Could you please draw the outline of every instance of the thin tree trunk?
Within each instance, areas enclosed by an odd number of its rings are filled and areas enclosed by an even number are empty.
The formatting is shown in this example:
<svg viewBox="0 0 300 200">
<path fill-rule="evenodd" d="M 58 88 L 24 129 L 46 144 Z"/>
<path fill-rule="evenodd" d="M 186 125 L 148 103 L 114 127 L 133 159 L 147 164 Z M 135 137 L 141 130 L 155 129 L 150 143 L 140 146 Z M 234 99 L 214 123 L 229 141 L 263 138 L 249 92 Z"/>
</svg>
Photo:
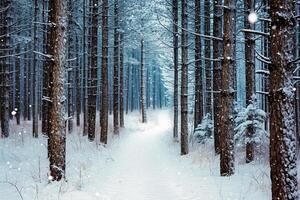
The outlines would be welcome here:
<svg viewBox="0 0 300 200">
<path fill-rule="evenodd" d="M 253 34 L 246 32 L 245 33 L 245 58 L 246 80 L 246 104 L 247 106 L 251 104 L 255 93 L 255 42 Z M 254 157 L 254 145 L 252 141 L 252 138 L 254 134 L 254 128 L 253 124 L 249 126 L 248 125 L 247 132 L 248 141 L 246 144 L 246 162 L 249 163 L 253 161 Z M 255 29 L 254 24 L 250 24 L 248 17 L 251 12 L 254 12 L 254 4 L 255 6 L 254 0 L 245 0 L 244 5 L 245 14 L 244 19 L 244 28 L 246 29 L 253 30 Z M 254 116 L 250 115 L 247 120 L 252 121 Z"/>
<path fill-rule="evenodd" d="M 37 111 L 38 105 L 38 83 L 37 79 L 38 71 L 38 63 L 39 65 L 35 51 L 36 52 L 39 51 L 38 48 L 38 38 L 37 31 L 38 13 L 38 9 L 39 11 L 38 4 L 38 0 L 34 0 L 34 14 L 33 33 L 33 49 L 35 52 L 33 52 L 33 69 L 32 92 L 33 99 L 32 106 L 32 120 L 33 118 L 32 125 L 32 133 L 33 137 L 37 138 L 38 136 L 38 115 Z"/>
<path fill-rule="evenodd" d="M 120 101 L 120 127 L 123 128 L 124 126 L 124 50 L 123 48 L 124 36 L 122 32 L 120 38 L 120 97 L 119 95 Z"/>
<path fill-rule="evenodd" d="M 20 44 L 17 45 L 16 54 L 18 55 L 15 60 L 15 79 L 16 83 L 15 96 L 15 109 L 16 113 L 15 118 L 16 116 L 17 125 L 20 125 L 20 121 L 21 111 L 20 107 L 21 103 L 20 82 L 21 73 L 20 62 L 20 56 L 19 56 L 21 52 Z"/>
<path fill-rule="evenodd" d="M 222 44 L 221 42 L 217 40 L 213 40 L 213 58 L 218 60 L 213 62 L 213 68 L 213 101 L 214 131 L 214 146 L 215 152 L 216 154 L 220 154 L 220 144 L 221 124 L 221 102 L 220 100 L 221 96 L 219 92 L 221 91 L 221 64 L 219 59 L 221 59 L 221 54 Z M 213 32 L 215 37 L 217 37 L 221 38 L 222 36 L 222 10 L 219 5 L 221 5 L 223 1 L 219 0 L 215 0 L 213 4 L 214 6 Z"/>
<path fill-rule="evenodd" d="M 198 35 L 195 35 L 195 92 L 194 121 L 194 128 L 196 128 L 200 124 L 203 117 L 203 92 L 202 94 L 203 88 L 203 82 L 202 77 L 203 77 L 202 73 L 201 58 L 201 39 L 199 35 L 201 32 L 201 5 L 199 0 L 195 0 L 195 33 Z"/>
<path fill-rule="evenodd" d="M 178 28 L 178 0 L 173 0 L 173 11 L 172 9 L 173 15 L 173 53 L 174 59 L 173 57 L 174 67 L 174 110 L 173 129 L 173 137 L 174 139 L 178 139 L 178 39 L 179 35 Z"/>
<path fill-rule="evenodd" d="M 1 135 L 3 137 L 8 137 L 9 135 L 9 80 L 9 71 L 10 65 L 8 61 L 8 56 L 9 52 L 8 49 L 10 49 L 10 41 L 9 26 L 10 28 L 12 22 L 11 11 L 11 4 L 12 4 L 11 0 L 3 0 L 5 1 L 1 1 L 0 6 L 1 11 L 0 13 L 1 19 L 0 34 L 1 38 L 0 43 L 0 49 L 2 49 L 5 51 L 0 51 L 0 56 L 3 58 L 0 58 L 0 66 L 1 78 L 0 76 L 1 96 L 1 130 L 2 130 Z"/>
<path fill-rule="evenodd" d="M 295 7 L 295 2 L 291 1 L 275 0 L 270 3 L 271 28 L 270 39 L 271 66 L 269 66 L 270 74 L 270 96 L 269 100 L 270 116 L 270 160 L 272 187 L 272 199 L 289 200 L 298 200 L 297 164 L 295 121 L 294 105 L 293 103 L 295 91 L 292 80 L 295 67 L 293 62 L 294 58 L 295 42 L 294 44 L 296 25 L 295 15 L 294 11 Z"/>
<path fill-rule="evenodd" d="M 189 150 L 188 145 L 188 33 L 187 31 L 188 27 L 187 0 L 182 0 L 182 39 L 181 43 L 182 49 L 182 67 L 181 72 L 182 70 L 181 77 L 181 155 L 185 155 L 188 154 Z"/>
<path fill-rule="evenodd" d="M 66 0 L 53 0 L 49 2 L 49 22 L 56 25 L 49 26 L 48 35 L 47 50 L 47 54 L 52 56 L 52 59 L 47 60 L 50 66 L 49 76 L 50 78 L 50 87 L 49 94 L 51 102 L 49 109 L 49 141 L 48 148 L 49 154 L 50 174 L 52 181 L 59 181 L 65 177 L 65 170 L 66 164 L 65 159 L 66 135 L 65 130 L 64 107 L 64 72 L 66 33 L 66 23 L 67 19 L 66 12 Z"/>
<path fill-rule="evenodd" d="M 92 6 L 92 18 L 91 39 L 91 53 L 90 80 L 88 91 L 88 137 L 91 142 L 95 139 L 95 133 L 96 115 L 96 111 L 97 89 L 97 67 L 98 61 L 97 63 L 98 45 L 98 8 L 99 4 L 98 0 L 93 0 Z"/>
<path fill-rule="evenodd" d="M 142 113 L 142 123 L 146 123 L 147 121 L 146 113 L 145 102 L 145 98 L 144 89 L 145 91 L 144 82 L 144 39 L 141 39 L 141 60 L 140 77 L 140 106 Z"/>
<path fill-rule="evenodd" d="M 119 20 L 119 0 L 114 0 L 114 53 L 114 59 L 113 63 L 114 67 L 113 74 L 113 118 L 114 134 L 119 134 L 119 65 L 120 45 Z"/>
<path fill-rule="evenodd" d="M 223 22 L 224 26 L 223 47 L 222 73 L 222 78 L 221 85 L 222 83 L 221 100 L 221 120 L 220 143 L 221 150 L 220 159 L 220 170 L 221 176 L 229 176 L 234 174 L 234 145 L 233 130 L 234 128 L 233 123 L 234 101 L 236 92 L 234 89 L 235 60 L 234 62 L 235 54 L 234 50 L 235 42 L 234 38 L 235 26 L 235 12 L 236 0 L 224 0 L 224 15 Z"/>
<path fill-rule="evenodd" d="M 87 52 L 86 51 L 86 35 L 87 31 L 86 22 L 86 10 L 87 0 L 83 0 L 83 40 L 83 71 L 83 81 L 82 79 L 83 85 L 83 89 L 82 87 L 83 93 L 83 104 L 82 102 L 83 110 L 83 136 L 86 136 L 88 133 L 88 114 L 87 101 L 88 97 L 87 92 L 87 85 L 88 79 L 87 81 L 88 73 L 88 66 L 86 63 Z"/>
<path fill-rule="evenodd" d="M 102 7 L 102 97 L 101 104 L 102 102 L 101 111 L 101 135 L 100 140 L 102 143 L 107 144 L 108 121 L 108 8 L 109 10 L 108 0 L 103 0 Z"/>
</svg>

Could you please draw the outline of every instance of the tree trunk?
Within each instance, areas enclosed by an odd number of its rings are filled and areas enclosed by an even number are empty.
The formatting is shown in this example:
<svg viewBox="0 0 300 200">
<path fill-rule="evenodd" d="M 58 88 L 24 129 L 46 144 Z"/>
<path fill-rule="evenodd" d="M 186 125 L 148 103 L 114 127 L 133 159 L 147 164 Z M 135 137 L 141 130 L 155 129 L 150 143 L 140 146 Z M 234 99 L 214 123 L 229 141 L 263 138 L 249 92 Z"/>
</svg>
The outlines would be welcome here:
<svg viewBox="0 0 300 200">
<path fill-rule="evenodd" d="M 10 49 L 10 41 L 9 26 L 10 28 L 12 22 L 11 11 L 11 7 L 12 1 L 10 0 L 3 0 L 5 1 L 1 1 L 0 6 L 1 11 L 0 14 L 1 18 L 0 35 L 2 39 L 0 41 L 0 49 L 2 49 L 5 51 L 0 51 L 0 69 L 1 75 L 0 79 L 1 93 L 0 99 L 1 97 L 1 131 L 2 129 L 1 136 L 4 137 L 8 137 L 9 135 L 9 115 L 10 117 L 9 110 L 9 72 L 10 64 L 8 61 L 9 52 L 8 49 Z"/>
<path fill-rule="evenodd" d="M 174 110 L 173 133 L 173 137 L 174 139 L 178 139 L 178 38 L 179 34 L 178 29 L 178 0 L 173 0 L 173 11 L 172 9 L 173 15 L 173 50 L 174 74 Z"/>
<path fill-rule="evenodd" d="M 249 33 L 250 32 L 245 32 L 245 58 L 246 80 L 246 104 L 247 106 L 255 102 L 252 102 L 253 98 L 255 94 L 255 42 L 253 34 Z M 246 144 L 246 162 L 249 163 L 253 161 L 254 157 L 254 145 L 252 141 L 251 141 L 254 134 L 254 129 L 253 124 L 249 126 L 248 125 L 247 132 L 248 141 Z M 244 28 L 246 29 L 253 30 L 255 29 L 254 24 L 250 24 L 248 17 L 251 12 L 254 12 L 254 7 L 255 5 L 254 0 L 245 0 L 244 5 L 244 10 L 245 14 L 244 19 Z M 250 115 L 247 120 L 252 121 L 254 116 Z"/>
<path fill-rule="evenodd" d="M 146 113 L 145 102 L 145 96 L 144 92 L 145 88 L 144 83 L 144 41 L 145 40 L 141 39 L 141 60 L 140 77 L 140 106 L 142 113 L 142 123 L 146 123 L 147 121 Z"/>
<path fill-rule="evenodd" d="M 103 0 L 102 7 L 102 95 L 101 104 L 102 102 L 101 111 L 101 134 L 100 141 L 105 144 L 107 144 L 108 121 L 108 8 L 109 10 L 108 0 Z"/>
<path fill-rule="evenodd" d="M 113 83 L 113 120 L 114 130 L 114 134 L 119 134 L 119 60 L 120 50 L 119 45 L 120 45 L 119 20 L 119 5 L 118 0 L 114 0 L 114 53 L 114 64 Z"/>
<path fill-rule="evenodd" d="M 224 26 L 223 47 L 222 73 L 222 78 L 221 85 L 222 83 L 221 100 L 221 121 L 220 144 L 221 149 L 220 160 L 220 170 L 221 176 L 229 176 L 234 174 L 234 139 L 233 134 L 234 124 L 234 120 L 233 116 L 234 112 L 234 104 L 235 94 L 234 85 L 235 63 L 234 59 L 235 55 L 234 49 L 235 43 L 234 37 L 235 27 L 235 12 L 236 0 L 224 0 L 224 15 L 223 22 Z"/>
<path fill-rule="evenodd" d="M 201 32 L 201 6 L 200 1 L 196 0 L 195 1 L 195 33 L 198 35 L 195 35 L 195 92 L 194 121 L 194 128 L 196 128 L 200 124 L 203 117 L 203 92 L 202 94 L 203 88 L 203 81 L 202 77 L 203 77 L 202 73 L 201 58 L 201 39 L 199 35 Z"/>
<path fill-rule="evenodd" d="M 15 118 L 16 116 L 17 125 L 20 125 L 21 108 L 20 104 L 21 105 L 20 81 L 21 74 L 20 61 L 20 55 L 21 51 L 20 44 L 17 45 L 16 54 L 17 56 L 15 60 L 15 79 L 16 83 L 15 88 L 16 86 L 15 93 L 15 109 L 14 109 L 16 113 Z"/>
<path fill-rule="evenodd" d="M 48 135 L 49 121 L 49 88 L 49 75 L 48 73 L 50 69 L 49 70 L 49 66 L 47 62 L 47 58 L 46 57 L 44 62 L 43 69 L 43 80 L 42 99 L 42 134 L 44 135 Z M 43 20 L 44 23 L 47 23 L 47 15 L 45 11 L 48 7 L 48 1 L 44 1 L 43 6 L 44 9 L 43 12 L 44 13 Z M 46 34 L 48 27 L 46 24 L 44 27 L 45 34 L 44 32 L 44 43 L 47 44 L 47 34 Z M 45 46 L 44 50 L 46 50 L 46 46 L 48 45 L 43 45 Z"/>
<path fill-rule="evenodd" d="M 38 0 L 34 0 L 34 14 L 33 33 L 33 71 L 32 75 L 33 79 L 32 82 L 32 100 L 33 98 L 32 107 L 32 120 L 33 118 L 32 125 L 32 133 L 33 137 L 37 138 L 38 136 L 38 114 L 37 110 L 38 106 L 38 83 L 37 79 L 38 71 L 38 62 L 36 52 L 38 52 L 39 51 L 38 46 L 37 24 L 38 20 L 38 9 L 39 11 L 38 4 Z"/>
<path fill-rule="evenodd" d="M 90 74 L 90 78 L 88 90 L 88 137 L 91 142 L 95 139 L 95 133 L 96 115 L 96 111 L 97 89 L 97 67 L 98 41 L 98 4 L 98 0 L 93 0 L 92 5 L 92 18 L 91 39 L 91 59 Z"/>
<path fill-rule="evenodd" d="M 123 48 L 124 36 L 122 32 L 120 38 L 120 97 L 119 95 L 120 101 L 120 127 L 123 128 L 124 126 L 124 50 Z"/>
<path fill-rule="evenodd" d="M 296 25 L 296 21 L 294 13 L 295 3 L 296 2 L 279 0 L 275 0 L 270 3 L 271 26 L 270 41 L 271 65 L 269 66 L 270 74 L 270 94 L 269 98 L 270 118 L 270 160 L 272 187 L 272 199 L 289 200 L 294 200 L 298 199 L 297 167 L 296 165 L 297 157 L 296 148 L 295 115 L 293 107 L 293 101 L 295 92 L 292 80 L 295 67 L 293 62 L 294 58 L 295 42 L 294 44 Z"/>
<path fill-rule="evenodd" d="M 50 176 L 53 181 L 59 181 L 65 177 L 65 148 L 66 140 L 64 112 L 64 104 L 65 100 L 64 95 L 64 72 L 66 33 L 66 24 L 67 18 L 65 9 L 66 9 L 66 0 L 53 0 L 49 2 L 49 20 L 52 24 L 49 28 L 48 33 L 47 54 L 53 57 L 48 61 L 50 66 L 49 74 L 50 80 L 50 85 L 49 96 L 51 100 L 49 110 L 49 142 L 48 149 L 49 153 L 50 169 Z"/>
<path fill-rule="evenodd" d="M 181 43 L 182 49 L 182 67 L 181 72 L 182 70 L 181 77 L 181 155 L 184 155 L 188 154 L 189 150 L 188 145 L 188 31 L 187 33 L 188 27 L 187 0 L 182 0 L 182 39 Z"/>
<path fill-rule="evenodd" d="M 213 59 L 217 61 L 213 61 L 213 92 L 214 90 L 213 97 L 213 102 L 214 132 L 214 146 L 215 152 L 216 154 L 220 154 L 220 144 L 221 122 L 221 107 L 220 100 L 221 96 L 219 92 L 221 91 L 221 64 L 219 59 L 221 59 L 221 55 L 222 43 L 218 40 L 213 40 Z M 222 10 L 219 5 L 221 5 L 223 1 L 219 0 L 215 0 L 213 4 L 214 5 L 213 32 L 215 37 L 223 38 L 222 37 Z"/>
<path fill-rule="evenodd" d="M 205 113 L 209 119 L 211 119 L 212 113 L 212 75 L 211 56 L 211 39 L 205 39 L 204 43 L 205 59 L 205 78 L 206 82 L 205 99 L 206 106 L 205 107 Z M 210 36 L 211 26 L 210 17 L 210 0 L 205 0 L 204 3 L 204 15 L 205 19 L 204 22 L 205 29 L 204 34 L 208 36 Z M 210 131 L 207 135 L 211 135 Z"/>
</svg>

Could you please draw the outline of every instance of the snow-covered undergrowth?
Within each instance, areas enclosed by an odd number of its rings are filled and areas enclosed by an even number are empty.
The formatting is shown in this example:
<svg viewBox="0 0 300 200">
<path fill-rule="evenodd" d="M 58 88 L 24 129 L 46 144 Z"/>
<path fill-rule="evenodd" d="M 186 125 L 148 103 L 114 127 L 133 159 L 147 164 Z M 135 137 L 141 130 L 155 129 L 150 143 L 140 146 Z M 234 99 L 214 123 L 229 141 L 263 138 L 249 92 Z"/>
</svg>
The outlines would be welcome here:
<svg viewBox="0 0 300 200">
<path fill-rule="evenodd" d="M 67 157 L 66 182 L 56 183 L 49 182 L 47 178 L 48 165 L 46 148 L 47 142 L 45 138 L 33 139 L 30 132 L 30 124 L 24 124 L 19 127 L 13 125 L 13 134 L 9 139 L 0 139 L 0 198 L 7 200 L 112 200 L 196 200 L 217 200 L 270 199 L 270 192 L 269 169 L 266 163 L 245 164 L 237 160 L 236 175 L 224 178 L 219 176 L 219 166 L 218 157 L 214 155 L 212 145 L 208 143 L 192 147 L 189 155 L 183 157 L 179 155 L 179 143 L 172 141 L 172 114 L 165 110 L 163 111 L 150 111 L 147 124 L 141 124 L 138 112 L 126 116 L 126 128 L 122 130 L 119 137 L 110 136 L 109 144 L 105 148 L 97 142 L 90 143 L 86 138 L 81 136 L 81 128 L 76 128 L 74 133 L 67 136 Z M 245 155 L 237 153 L 237 158 Z"/>
</svg>

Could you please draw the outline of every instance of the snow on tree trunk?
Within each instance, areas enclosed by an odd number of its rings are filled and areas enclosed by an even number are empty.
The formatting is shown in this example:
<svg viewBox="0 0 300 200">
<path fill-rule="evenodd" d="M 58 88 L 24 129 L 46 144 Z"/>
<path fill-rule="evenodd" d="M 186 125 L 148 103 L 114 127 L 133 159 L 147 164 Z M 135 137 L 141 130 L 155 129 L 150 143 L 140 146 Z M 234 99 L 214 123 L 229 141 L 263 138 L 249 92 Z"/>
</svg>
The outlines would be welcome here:
<svg viewBox="0 0 300 200">
<path fill-rule="evenodd" d="M 295 93 L 292 80 L 293 76 L 293 71 L 295 66 L 293 62 L 295 45 L 294 40 L 295 37 L 296 23 L 294 12 L 295 5 L 293 1 L 274 0 L 270 4 L 271 27 L 270 42 L 271 65 L 269 66 L 270 76 L 270 94 L 269 98 L 270 118 L 270 160 L 272 187 L 272 199 L 289 200 L 294 200 L 298 199 L 297 168 L 296 163 L 297 159 L 296 154 L 295 115 L 293 105 L 294 93 Z"/>
<path fill-rule="evenodd" d="M 235 12 L 236 0 L 224 0 L 224 13 L 223 22 L 224 26 L 223 47 L 222 73 L 221 88 L 221 102 L 220 100 L 221 108 L 221 120 L 220 143 L 220 172 L 221 176 L 229 176 L 234 174 L 234 131 L 233 133 L 234 125 L 234 101 L 235 97 L 234 82 L 235 76 L 234 78 L 235 62 L 234 60 L 235 56 L 235 40 L 234 36 L 235 28 Z"/>
<path fill-rule="evenodd" d="M 182 53 L 181 83 L 181 155 L 185 155 L 188 154 L 189 150 L 188 145 L 188 34 L 187 30 L 188 26 L 187 2 L 187 1 L 188 0 L 182 0 L 182 39 L 181 43 Z"/>
<path fill-rule="evenodd" d="M 108 8 L 109 10 L 108 0 L 103 0 L 102 3 L 102 71 L 101 69 L 102 75 L 102 89 L 101 104 L 102 102 L 101 111 L 101 116 L 100 120 L 101 126 L 101 132 L 100 141 L 105 144 L 107 143 L 108 122 Z"/>
<path fill-rule="evenodd" d="M 66 12 L 66 0 L 53 0 L 49 2 L 49 21 L 52 25 L 49 25 L 49 36 L 48 40 L 51 45 L 47 45 L 47 54 L 53 58 L 49 61 L 50 69 L 49 73 L 50 81 L 50 86 L 49 95 L 50 99 L 49 116 L 49 141 L 48 146 L 50 166 L 50 170 L 49 179 L 55 181 L 59 181 L 65 177 L 65 150 L 66 144 L 65 121 L 65 116 L 64 105 L 65 101 L 64 90 L 65 56 L 66 34 L 67 21 Z"/>
</svg>

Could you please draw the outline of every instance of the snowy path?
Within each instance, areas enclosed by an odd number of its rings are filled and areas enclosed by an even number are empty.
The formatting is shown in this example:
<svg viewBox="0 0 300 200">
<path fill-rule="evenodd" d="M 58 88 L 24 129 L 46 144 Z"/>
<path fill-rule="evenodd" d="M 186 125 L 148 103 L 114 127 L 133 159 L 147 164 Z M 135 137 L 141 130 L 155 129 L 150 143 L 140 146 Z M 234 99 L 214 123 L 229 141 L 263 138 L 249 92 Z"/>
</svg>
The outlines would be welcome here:
<svg viewBox="0 0 300 200">
<path fill-rule="evenodd" d="M 95 199 L 112 200 L 199 200 L 203 199 L 207 200 L 228 199 L 232 200 L 236 199 L 245 199 L 244 196 L 249 193 L 247 185 L 244 189 L 240 184 L 244 180 L 240 177 L 238 181 L 228 182 L 231 178 L 222 178 L 218 176 L 218 167 L 213 177 L 210 171 L 214 169 L 208 169 L 192 168 L 188 158 L 181 158 L 179 155 L 179 148 L 174 145 L 171 138 L 171 119 L 169 113 L 164 111 L 150 118 L 149 124 L 143 125 L 136 123 L 137 119 L 133 119 L 127 124 L 130 128 L 126 130 L 125 136 L 120 139 L 120 143 L 114 147 L 112 154 L 113 160 L 110 167 L 103 170 L 99 169 L 99 173 L 104 174 L 91 185 L 95 186 L 90 193 L 95 194 Z M 80 195 L 80 200 L 90 200 L 90 196 L 85 198 Z M 72 198 L 68 195 L 68 199 L 74 199 L 77 194 Z"/>
<path fill-rule="evenodd" d="M 95 143 L 91 143 L 84 137 L 74 134 L 68 136 L 67 147 L 67 183 L 48 183 L 45 176 L 48 170 L 47 152 L 45 147 L 46 139 L 33 140 L 30 135 L 24 139 L 22 135 L 27 133 L 17 134 L 12 139 L 0 142 L 0 169 L 0 199 L 15 200 L 20 199 L 13 186 L 1 182 L 6 179 L 16 184 L 22 190 L 23 200 L 155 200 L 221 200 L 270 199 L 268 177 L 261 166 L 238 165 L 236 175 L 229 178 L 219 177 L 218 157 L 214 156 L 210 147 L 204 147 L 193 151 L 187 156 L 179 156 L 179 144 L 172 141 L 172 117 L 168 111 L 149 112 L 148 124 L 140 124 L 139 119 L 139 113 L 128 115 L 126 119 L 126 127 L 120 134 L 120 138 L 110 138 L 109 145 L 105 148 L 99 145 L 95 148 Z"/>
</svg>

